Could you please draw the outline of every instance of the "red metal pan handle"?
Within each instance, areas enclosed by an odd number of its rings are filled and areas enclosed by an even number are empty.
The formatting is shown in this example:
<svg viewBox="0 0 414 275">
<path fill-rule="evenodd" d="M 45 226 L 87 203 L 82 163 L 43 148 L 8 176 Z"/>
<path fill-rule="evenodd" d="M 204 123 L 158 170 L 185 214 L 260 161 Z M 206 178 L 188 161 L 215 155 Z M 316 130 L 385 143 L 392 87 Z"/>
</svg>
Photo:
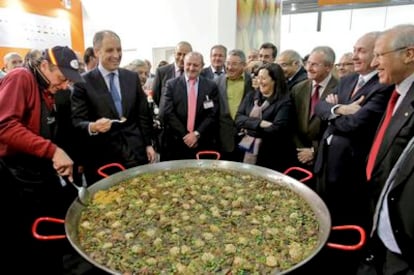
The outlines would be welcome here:
<svg viewBox="0 0 414 275">
<path fill-rule="evenodd" d="M 346 245 L 331 243 L 327 243 L 327 247 L 340 250 L 351 251 L 359 250 L 360 249 L 365 245 L 366 241 L 366 235 L 365 231 L 362 227 L 355 225 L 343 225 L 339 226 L 336 226 L 332 227 L 332 230 L 354 230 L 359 232 L 360 236 L 360 240 L 357 244 L 353 245 Z"/>
<path fill-rule="evenodd" d="M 214 155 L 216 156 L 216 160 L 219 160 L 221 157 L 220 153 L 216 151 L 206 150 L 204 151 L 200 151 L 196 153 L 196 159 L 198 159 L 199 160 L 202 155 Z"/>
<path fill-rule="evenodd" d="M 126 170 L 124 166 L 122 164 L 118 163 L 110 163 L 105 165 L 104 165 L 100 167 L 97 171 L 97 173 L 101 176 L 105 178 L 109 177 L 109 175 L 104 172 L 103 171 L 108 168 L 115 167 L 117 167 L 122 171 Z"/>
<path fill-rule="evenodd" d="M 37 229 L 38 225 L 42 222 L 46 222 L 59 223 L 63 224 L 64 222 L 64 220 L 50 217 L 41 217 L 36 219 L 32 226 L 32 234 L 34 237 L 35 238 L 39 240 L 52 240 L 65 239 L 66 237 L 66 235 L 51 235 L 49 236 L 41 235 L 37 233 Z"/>
<path fill-rule="evenodd" d="M 307 176 L 299 180 L 301 182 L 305 182 L 309 180 L 313 177 L 313 173 L 303 168 L 299 167 L 291 167 L 286 170 L 285 170 L 283 174 L 287 175 L 292 171 L 299 171 L 304 173 L 308 175 Z"/>
</svg>

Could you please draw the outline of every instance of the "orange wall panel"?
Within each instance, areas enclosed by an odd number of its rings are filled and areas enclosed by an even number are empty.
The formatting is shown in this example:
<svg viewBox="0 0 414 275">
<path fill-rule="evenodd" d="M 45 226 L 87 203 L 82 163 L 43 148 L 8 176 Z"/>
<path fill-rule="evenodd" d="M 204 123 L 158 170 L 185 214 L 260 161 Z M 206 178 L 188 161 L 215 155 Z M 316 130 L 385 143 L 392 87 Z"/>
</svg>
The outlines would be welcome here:
<svg viewBox="0 0 414 275">
<path fill-rule="evenodd" d="M 84 53 L 84 37 L 83 26 L 82 11 L 81 0 L 71 0 L 71 9 L 65 9 L 62 3 L 62 0 L 0 0 L 0 8 L 18 8 L 25 12 L 41 15 L 43 16 L 58 17 L 63 13 L 67 13 L 70 21 L 72 48 L 80 53 Z M 1 68 L 3 65 L 3 57 L 7 52 L 14 51 L 20 53 L 23 57 L 29 49 L 25 48 L 17 48 L 1 47 L 0 45 L 0 60 Z"/>
</svg>

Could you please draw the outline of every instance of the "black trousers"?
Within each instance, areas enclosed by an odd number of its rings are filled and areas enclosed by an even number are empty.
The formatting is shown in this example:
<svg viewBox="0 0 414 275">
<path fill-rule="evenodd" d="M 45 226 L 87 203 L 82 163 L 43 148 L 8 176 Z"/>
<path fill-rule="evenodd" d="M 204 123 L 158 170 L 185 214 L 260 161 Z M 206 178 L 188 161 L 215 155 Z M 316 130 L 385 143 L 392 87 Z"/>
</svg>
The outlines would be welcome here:
<svg viewBox="0 0 414 275">
<path fill-rule="evenodd" d="M 55 173 L 44 173 L 45 171 L 40 170 L 39 177 L 30 178 L 31 173 L 27 171 L 20 171 L 21 166 L 17 169 L 14 165 L 10 165 L 4 158 L 1 162 L 0 175 L 4 198 L 1 209 L 8 226 L 5 229 L 8 240 L 3 243 L 3 251 L 7 251 L 4 263 L 7 266 L 17 274 L 63 274 L 63 255 L 72 249 L 67 239 L 52 241 L 41 241 L 34 238 L 32 232 L 32 225 L 37 218 L 45 216 L 64 219 L 66 211 L 71 203 L 76 197 L 76 190 L 71 186 L 67 186 L 63 187 Z M 53 235 L 61 235 L 65 233 L 63 224 L 40 224 L 38 233 L 48 236 Z M 16 261 L 21 264 L 15 265 Z"/>
</svg>

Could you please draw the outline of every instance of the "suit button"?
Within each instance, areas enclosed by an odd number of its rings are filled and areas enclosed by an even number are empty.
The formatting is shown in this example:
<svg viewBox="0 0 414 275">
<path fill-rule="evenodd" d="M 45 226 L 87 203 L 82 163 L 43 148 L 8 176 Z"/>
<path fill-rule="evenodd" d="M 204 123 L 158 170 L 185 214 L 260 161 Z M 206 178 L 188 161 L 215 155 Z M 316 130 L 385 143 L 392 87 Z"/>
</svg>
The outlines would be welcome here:
<svg viewBox="0 0 414 275">
<path fill-rule="evenodd" d="M 393 197 L 390 198 L 391 201 L 395 201 L 395 198 Z"/>
</svg>

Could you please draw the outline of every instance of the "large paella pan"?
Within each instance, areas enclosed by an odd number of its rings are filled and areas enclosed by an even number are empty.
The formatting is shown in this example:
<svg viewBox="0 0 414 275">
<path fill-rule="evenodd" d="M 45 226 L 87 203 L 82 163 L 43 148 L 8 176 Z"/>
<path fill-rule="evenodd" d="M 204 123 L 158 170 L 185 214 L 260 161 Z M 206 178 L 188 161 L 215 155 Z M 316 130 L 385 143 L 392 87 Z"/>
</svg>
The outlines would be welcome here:
<svg viewBox="0 0 414 275">
<path fill-rule="evenodd" d="M 180 160 L 141 166 L 117 173 L 94 184 L 88 189 L 94 198 L 86 207 L 76 199 L 70 207 L 64 221 L 67 238 L 80 255 L 101 269 L 113 274 L 198 274 L 206 272 L 210 274 L 270 274 L 285 274 L 303 265 L 315 256 L 326 244 L 331 228 L 329 212 L 321 199 L 304 184 L 288 176 L 272 170 L 248 164 L 215 160 Z M 38 238 L 58 238 L 63 236 L 42 237 L 35 233 Z"/>
</svg>

